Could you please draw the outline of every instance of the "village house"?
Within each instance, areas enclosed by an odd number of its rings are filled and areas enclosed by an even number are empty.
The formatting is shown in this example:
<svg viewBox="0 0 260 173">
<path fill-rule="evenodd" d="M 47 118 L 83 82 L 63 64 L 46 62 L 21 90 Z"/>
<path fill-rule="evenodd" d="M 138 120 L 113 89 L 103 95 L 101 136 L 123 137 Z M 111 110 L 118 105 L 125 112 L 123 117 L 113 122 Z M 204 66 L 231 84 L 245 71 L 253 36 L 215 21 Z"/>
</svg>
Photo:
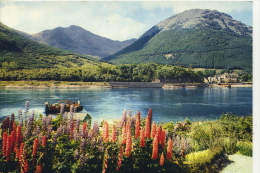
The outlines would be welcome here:
<svg viewBox="0 0 260 173">
<path fill-rule="evenodd" d="M 221 75 L 217 75 L 213 77 L 204 78 L 204 82 L 207 83 L 234 83 L 238 82 L 238 74 L 236 73 L 225 73 Z"/>
</svg>

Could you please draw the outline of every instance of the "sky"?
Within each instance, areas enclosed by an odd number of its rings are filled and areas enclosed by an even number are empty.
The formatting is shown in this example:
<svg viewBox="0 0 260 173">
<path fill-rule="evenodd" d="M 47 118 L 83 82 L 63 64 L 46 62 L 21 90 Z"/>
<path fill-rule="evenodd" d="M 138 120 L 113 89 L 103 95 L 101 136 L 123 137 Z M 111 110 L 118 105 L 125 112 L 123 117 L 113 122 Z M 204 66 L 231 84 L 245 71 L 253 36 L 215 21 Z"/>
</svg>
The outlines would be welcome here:
<svg viewBox="0 0 260 173">
<path fill-rule="evenodd" d="M 0 21 L 4 24 L 10 27 L 30 34 L 34 34 L 46 30 L 53 29 L 57 27 L 68 27 L 71 25 L 77 25 L 95 34 L 114 40 L 119 40 L 121 41 L 133 38 L 137 38 L 153 26 L 157 24 L 165 19 L 184 11 L 195 8 L 217 10 L 226 13 L 233 17 L 233 19 L 240 21 L 245 24 L 252 26 L 253 6 L 252 1 L 181 1 L 114 1 L 9 1 L 11 0 L 5 1 L 0 0 Z"/>
</svg>

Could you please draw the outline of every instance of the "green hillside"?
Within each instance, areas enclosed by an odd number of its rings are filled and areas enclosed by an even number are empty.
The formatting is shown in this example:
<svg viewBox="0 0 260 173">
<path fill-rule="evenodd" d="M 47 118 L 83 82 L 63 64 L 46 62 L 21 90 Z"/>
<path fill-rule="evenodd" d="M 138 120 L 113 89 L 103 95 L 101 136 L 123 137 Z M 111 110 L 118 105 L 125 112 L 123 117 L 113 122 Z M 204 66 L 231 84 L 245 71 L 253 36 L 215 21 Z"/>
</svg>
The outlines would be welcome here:
<svg viewBox="0 0 260 173">
<path fill-rule="evenodd" d="M 240 35 L 230 31 L 217 30 L 212 28 L 205 28 L 180 29 L 168 30 L 155 35 L 151 38 L 145 38 L 137 40 L 134 44 L 139 46 L 131 45 L 119 52 L 105 59 L 115 64 L 149 63 L 172 64 L 176 65 L 189 66 L 191 65 L 197 68 L 216 68 L 243 69 L 248 71 L 252 71 L 252 37 L 248 35 Z"/>
<path fill-rule="evenodd" d="M 0 65 L 4 64 L 2 63 L 15 62 L 18 66 L 18 68 L 32 69 L 37 68 L 42 68 L 65 67 L 69 67 L 88 66 L 100 64 L 100 61 L 96 59 L 89 56 L 77 54 L 72 52 L 56 48 L 42 44 L 36 42 L 24 37 L 12 29 L 6 26 L 0 22 Z"/>
</svg>

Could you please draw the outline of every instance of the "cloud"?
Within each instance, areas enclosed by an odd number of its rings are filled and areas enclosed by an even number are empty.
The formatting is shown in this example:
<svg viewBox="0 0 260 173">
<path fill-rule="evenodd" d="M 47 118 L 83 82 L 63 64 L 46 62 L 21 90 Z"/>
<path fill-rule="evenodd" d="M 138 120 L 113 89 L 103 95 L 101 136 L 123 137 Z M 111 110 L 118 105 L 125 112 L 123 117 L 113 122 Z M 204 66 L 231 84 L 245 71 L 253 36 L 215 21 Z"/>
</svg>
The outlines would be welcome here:
<svg viewBox="0 0 260 173">
<path fill-rule="evenodd" d="M 9 27 L 23 31 L 32 34 L 48 29 L 53 29 L 60 26 L 63 27 L 67 27 L 71 25 L 77 25 L 95 34 L 116 40 L 123 40 L 138 37 L 151 27 L 170 16 L 189 9 L 196 8 L 202 8 L 215 9 L 221 12 L 229 13 L 234 12 L 238 13 L 242 11 L 252 11 L 252 4 L 249 2 L 238 2 L 228 1 L 216 2 L 198 1 L 194 2 L 190 1 L 114 1 L 36 1 L 25 1 L 21 2 L 9 1 L 1 1 L 0 11 L 1 21 Z"/>
</svg>

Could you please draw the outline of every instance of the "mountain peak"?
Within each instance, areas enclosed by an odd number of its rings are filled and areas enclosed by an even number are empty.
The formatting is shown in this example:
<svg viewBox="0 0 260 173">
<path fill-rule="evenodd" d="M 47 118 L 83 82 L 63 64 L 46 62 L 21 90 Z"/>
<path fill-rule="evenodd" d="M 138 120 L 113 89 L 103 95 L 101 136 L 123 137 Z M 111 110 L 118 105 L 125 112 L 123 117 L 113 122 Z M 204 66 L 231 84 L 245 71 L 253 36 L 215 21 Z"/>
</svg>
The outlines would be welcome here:
<svg viewBox="0 0 260 173">
<path fill-rule="evenodd" d="M 252 37 L 252 27 L 246 25 L 240 22 L 235 20 L 229 15 L 215 10 L 203 9 L 190 9 L 192 10 L 187 10 L 183 12 L 170 17 L 156 25 L 160 31 L 161 32 L 169 30 L 177 29 L 192 28 L 206 27 L 215 29 L 220 30 L 227 30 L 232 31 L 240 35 L 251 35 Z"/>
</svg>

